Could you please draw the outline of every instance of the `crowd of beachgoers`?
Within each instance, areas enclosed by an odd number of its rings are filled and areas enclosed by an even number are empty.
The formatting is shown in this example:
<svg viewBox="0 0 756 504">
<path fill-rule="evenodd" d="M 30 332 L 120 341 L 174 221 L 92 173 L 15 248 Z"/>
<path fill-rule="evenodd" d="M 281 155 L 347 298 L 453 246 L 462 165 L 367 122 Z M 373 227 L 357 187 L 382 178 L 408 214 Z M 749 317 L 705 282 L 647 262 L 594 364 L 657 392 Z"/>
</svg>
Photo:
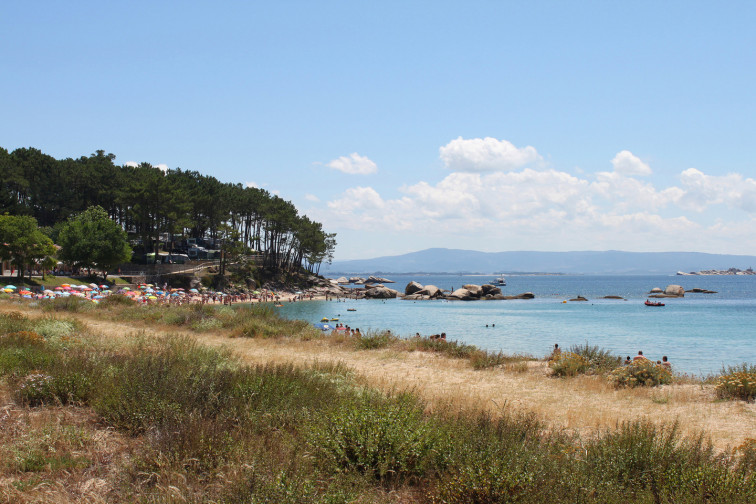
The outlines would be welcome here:
<svg viewBox="0 0 756 504">
<path fill-rule="evenodd" d="M 137 284 L 133 287 L 90 283 L 91 284 L 64 284 L 50 289 L 42 286 L 32 288 L 26 287 L 19 287 L 9 284 L 1 289 L 4 293 L 16 297 L 39 300 L 45 300 L 70 297 L 74 297 L 97 303 L 106 298 L 113 295 L 121 295 L 143 304 L 177 305 L 196 304 L 228 304 L 248 302 L 266 302 L 299 301 L 307 299 L 313 299 L 313 295 L 300 292 L 293 293 L 269 290 L 265 289 L 246 292 L 227 293 L 222 291 L 215 291 L 204 287 L 187 289 L 181 288 L 169 288 L 166 284 L 161 287 L 150 283 Z"/>
</svg>

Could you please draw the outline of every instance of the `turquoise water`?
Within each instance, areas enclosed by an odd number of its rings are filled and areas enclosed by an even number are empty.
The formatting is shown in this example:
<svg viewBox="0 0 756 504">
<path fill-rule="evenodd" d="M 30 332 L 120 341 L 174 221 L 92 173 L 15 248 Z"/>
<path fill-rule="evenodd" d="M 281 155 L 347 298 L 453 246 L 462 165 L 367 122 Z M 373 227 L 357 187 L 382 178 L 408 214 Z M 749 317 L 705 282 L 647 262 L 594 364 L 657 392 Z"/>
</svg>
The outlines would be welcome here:
<svg viewBox="0 0 756 504">
<path fill-rule="evenodd" d="M 563 348 L 586 342 L 603 347 L 619 355 L 635 355 L 641 349 L 648 358 L 658 360 L 666 354 L 676 370 L 703 376 L 720 371 L 723 366 L 745 362 L 756 363 L 756 276 L 718 276 L 696 277 L 661 276 L 508 276 L 504 294 L 534 293 L 537 299 L 529 300 L 465 302 L 461 301 L 349 300 L 287 303 L 280 309 L 283 316 L 317 322 L 323 317 L 337 317 L 352 328 L 369 329 L 388 329 L 402 336 L 423 335 L 446 332 L 448 338 L 470 343 L 484 349 L 544 356 L 558 343 Z M 482 284 L 491 281 L 495 276 L 394 276 L 388 277 L 398 283 L 390 285 L 400 291 L 412 280 L 446 289 L 457 288 L 467 283 Z M 666 307 L 656 308 L 643 306 L 648 291 L 655 287 L 665 288 L 668 284 L 680 284 L 687 290 L 697 287 L 717 291 L 717 294 L 688 294 L 682 299 L 665 299 Z M 578 295 L 588 298 L 588 302 L 561 302 Z M 623 296 L 625 300 L 598 299 L 607 295 Z"/>
</svg>

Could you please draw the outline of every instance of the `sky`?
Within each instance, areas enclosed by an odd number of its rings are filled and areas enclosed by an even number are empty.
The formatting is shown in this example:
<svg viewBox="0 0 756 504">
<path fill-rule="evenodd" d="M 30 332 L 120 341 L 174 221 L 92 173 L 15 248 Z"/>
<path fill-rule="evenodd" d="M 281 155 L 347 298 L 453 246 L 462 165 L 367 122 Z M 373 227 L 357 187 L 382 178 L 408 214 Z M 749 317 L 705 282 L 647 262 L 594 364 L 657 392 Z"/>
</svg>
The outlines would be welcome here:
<svg viewBox="0 0 756 504">
<path fill-rule="evenodd" d="M 59 159 L 86 156 L 100 149 L 115 154 L 117 164 L 147 162 L 157 166 L 199 171 L 225 181 L 261 187 L 294 203 L 298 210 L 337 235 L 336 261 L 394 255 L 434 247 L 498 251 L 523 250 L 556 251 L 581 250 L 674 251 L 756 254 L 756 2 L 469 1 L 357 1 L 91 2 L 5 1 L 0 19 L 0 146 L 9 150 L 32 146 Z"/>
</svg>

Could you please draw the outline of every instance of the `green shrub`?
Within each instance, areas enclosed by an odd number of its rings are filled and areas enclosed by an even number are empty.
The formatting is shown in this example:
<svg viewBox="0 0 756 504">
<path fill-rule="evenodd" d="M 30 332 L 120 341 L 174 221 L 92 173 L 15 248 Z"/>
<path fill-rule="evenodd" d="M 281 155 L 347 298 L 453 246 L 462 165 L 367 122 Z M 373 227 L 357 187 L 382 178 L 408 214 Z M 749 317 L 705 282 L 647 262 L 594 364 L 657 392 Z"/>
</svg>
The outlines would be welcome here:
<svg viewBox="0 0 756 504">
<path fill-rule="evenodd" d="M 73 296 L 67 296 L 48 300 L 42 305 L 44 311 L 60 311 L 77 313 L 91 311 L 96 309 L 97 305 L 88 300 Z"/>
<path fill-rule="evenodd" d="M 433 469 L 442 469 L 442 437 L 435 422 L 425 418 L 418 404 L 406 396 L 390 400 L 374 397 L 357 399 L 341 404 L 332 414 L 324 415 L 311 432 L 309 438 L 310 448 L 326 470 L 336 472 L 357 472 L 381 481 L 392 480 L 404 480 L 428 475 Z"/>
<path fill-rule="evenodd" d="M 361 334 L 355 340 L 356 348 L 360 350 L 367 350 L 385 348 L 398 340 L 396 336 L 386 331 L 370 331 Z"/>
<path fill-rule="evenodd" d="M 632 361 L 632 364 L 620 366 L 608 375 L 608 380 L 618 387 L 655 386 L 669 384 L 672 382 L 672 375 L 669 369 L 646 359 Z"/>
<path fill-rule="evenodd" d="M 730 399 L 740 399 L 746 401 L 754 401 L 756 398 L 756 365 L 750 365 L 745 363 L 738 366 L 732 366 L 722 371 L 722 375 L 718 377 L 715 383 L 715 389 L 719 398 Z"/>
<path fill-rule="evenodd" d="M 101 309 L 107 309 L 115 307 L 126 306 L 136 306 L 138 303 L 133 299 L 127 296 L 120 294 L 112 294 L 104 298 L 99 301 L 98 306 Z"/>
<path fill-rule="evenodd" d="M 586 342 L 585 344 L 572 345 L 568 351 L 581 356 L 588 361 L 589 370 L 594 373 L 601 373 L 610 372 L 618 367 L 622 364 L 622 358 L 611 354 L 608 350 L 603 349 L 595 345 L 590 345 Z"/>
<path fill-rule="evenodd" d="M 590 363 L 584 356 L 571 352 L 560 352 L 552 357 L 549 361 L 549 367 L 552 369 L 555 376 L 566 377 L 575 376 L 579 374 L 584 374 L 590 370 Z"/>
</svg>

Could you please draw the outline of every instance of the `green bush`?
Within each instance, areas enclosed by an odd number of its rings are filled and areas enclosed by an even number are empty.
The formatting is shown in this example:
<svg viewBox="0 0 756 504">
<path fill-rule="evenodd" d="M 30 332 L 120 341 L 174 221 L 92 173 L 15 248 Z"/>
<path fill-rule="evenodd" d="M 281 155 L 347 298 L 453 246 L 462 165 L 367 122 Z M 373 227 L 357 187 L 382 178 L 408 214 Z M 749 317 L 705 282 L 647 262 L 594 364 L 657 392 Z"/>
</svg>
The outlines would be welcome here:
<svg viewBox="0 0 756 504">
<path fill-rule="evenodd" d="M 669 384 L 672 382 L 672 375 L 669 369 L 646 359 L 632 361 L 632 364 L 620 366 L 608 375 L 608 380 L 616 386 L 621 387 L 654 386 Z"/>
<path fill-rule="evenodd" d="M 419 405 L 406 395 L 392 400 L 377 397 L 356 399 L 342 404 L 332 414 L 324 415 L 309 434 L 309 447 L 326 470 L 334 472 L 354 472 L 366 475 L 380 481 L 400 481 L 429 475 L 435 469 L 441 469 L 443 464 L 442 438 L 437 424 L 424 416 Z"/>
<path fill-rule="evenodd" d="M 552 357 L 549 361 L 549 367 L 552 369 L 555 376 L 566 377 L 575 376 L 579 374 L 584 374 L 590 370 L 590 362 L 584 356 L 571 352 L 560 352 Z"/>
<path fill-rule="evenodd" d="M 756 398 L 756 365 L 750 365 L 745 363 L 738 366 L 732 366 L 722 371 L 722 375 L 718 377 L 715 383 L 715 389 L 719 397 L 725 399 L 740 399 L 746 401 L 754 401 Z"/>
<path fill-rule="evenodd" d="M 356 348 L 360 350 L 366 350 L 386 348 L 387 347 L 398 340 L 396 336 L 386 331 L 369 331 L 362 334 L 355 339 Z"/>
<path fill-rule="evenodd" d="M 595 373 L 601 373 L 610 372 L 618 367 L 622 364 L 622 358 L 611 354 L 608 350 L 603 349 L 595 345 L 590 345 L 586 342 L 585 344 L 571 345 L 569 352 L 579 355 L 588 361 L 589 371 Z"/>
</svg>

